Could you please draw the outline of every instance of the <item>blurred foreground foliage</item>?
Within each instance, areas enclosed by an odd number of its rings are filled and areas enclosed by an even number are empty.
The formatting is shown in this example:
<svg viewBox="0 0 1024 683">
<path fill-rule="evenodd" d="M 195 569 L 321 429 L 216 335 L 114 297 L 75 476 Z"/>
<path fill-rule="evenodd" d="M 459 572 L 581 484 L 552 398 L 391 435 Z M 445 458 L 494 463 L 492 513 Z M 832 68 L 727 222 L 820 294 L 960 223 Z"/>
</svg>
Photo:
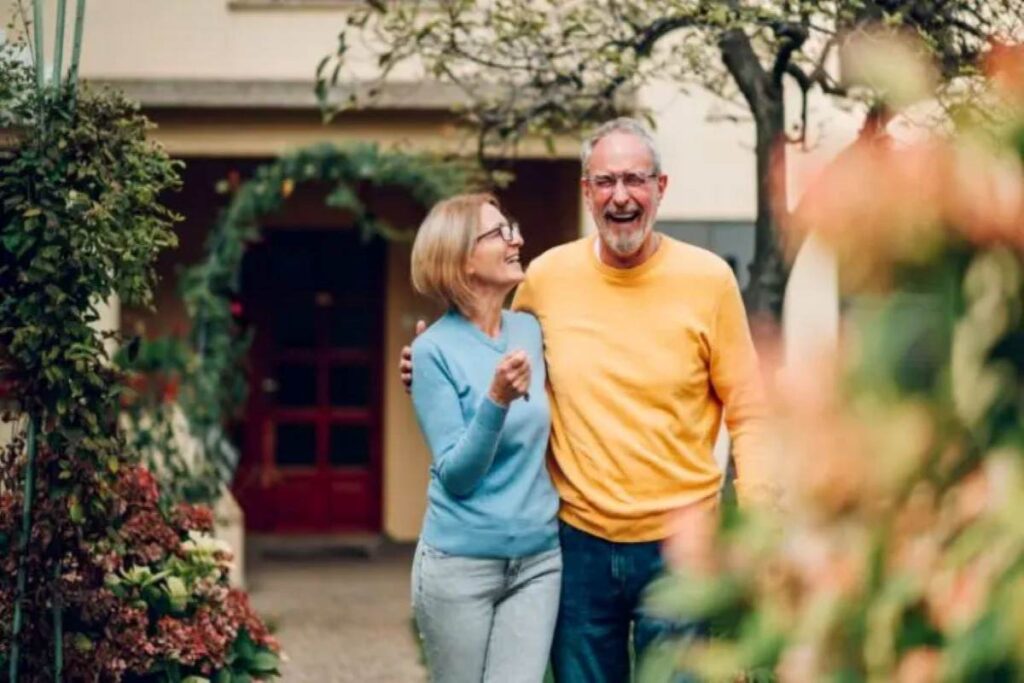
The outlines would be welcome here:
<svg viewBox="0 0 1024 683">
<path fill-rule="evenodd" d="M 721 522 L 684 511 L 679 532 L 665 547 L 675 571 L 652 590 L 651 608 L 673 618 L 706 620 L 713 636 L 705 641 L 665 644 L 645 659 L 641 680 L 662 681 L 683 670 L 703 680 L 858 681 L 1015 681 L 1024 679 L 1024 48 L 994 46 L 986 61 L 992 88 L 951 135 L 900 145 L 880 130 L 869 131 L 819 176 L 787 227 L 801 236 L 812 231 L 837 251 L 846 304 L 841 346 L 835 356 L 780 370 L 774 383 L 775 445 L 788 492 L 783 511 L 729 511 Z"/>
</svg>

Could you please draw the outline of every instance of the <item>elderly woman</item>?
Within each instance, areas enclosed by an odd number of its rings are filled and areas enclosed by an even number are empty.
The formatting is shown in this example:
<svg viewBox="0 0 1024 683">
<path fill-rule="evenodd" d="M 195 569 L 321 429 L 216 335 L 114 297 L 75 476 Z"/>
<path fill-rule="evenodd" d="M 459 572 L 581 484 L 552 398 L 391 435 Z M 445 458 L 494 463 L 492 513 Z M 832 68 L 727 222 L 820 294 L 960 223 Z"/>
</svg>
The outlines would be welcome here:
<svg viewBox="0 0 1024 683">
<path fill-rule="evenodd" d="M 556 518 L 558 499 L 544 464 L 550 424 L 540 326 L 533 316 L 502 309 L 506 297 L 525 277 L 518 257 L 523 241 L 517 225 L 503 215 L 495 198 L 485 193 L 453 197 L 435 206 L 420 228 L 412 251 L 412 281 L 416 290 L 445 304 L 448 312 L 417 338 L 412 348 L 414 373 L 412 396 L 420 426 L 432 453 L 427 510 L 413 565 L 412 590 L 416 621 L 424 642 L 428 667 L 434 683 L 466 682 L 537 683 L 543 679 L 558 607 L 562 566 Z"/>
</svg>

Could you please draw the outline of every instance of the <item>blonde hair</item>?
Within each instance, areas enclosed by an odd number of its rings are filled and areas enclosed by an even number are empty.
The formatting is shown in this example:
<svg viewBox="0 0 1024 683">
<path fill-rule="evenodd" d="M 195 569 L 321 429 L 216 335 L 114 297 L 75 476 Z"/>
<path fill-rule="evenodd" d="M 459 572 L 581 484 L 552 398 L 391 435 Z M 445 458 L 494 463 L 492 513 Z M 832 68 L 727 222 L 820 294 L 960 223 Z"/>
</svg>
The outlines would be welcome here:
<svg viewBox="0 0 1024 683">
<path fill-rule="evenodd" d="M 416 291 L 464 314 L 472 310 L 475 300 L 466 266 L 480 228 L 482 207 L 488 203 L 500 209 L 497 199 L 489 193 L 460 194 L 441 201 L 433 207 L 419 228 L 412 248 L 411 261 L 411 280 Z"/>
</svg>

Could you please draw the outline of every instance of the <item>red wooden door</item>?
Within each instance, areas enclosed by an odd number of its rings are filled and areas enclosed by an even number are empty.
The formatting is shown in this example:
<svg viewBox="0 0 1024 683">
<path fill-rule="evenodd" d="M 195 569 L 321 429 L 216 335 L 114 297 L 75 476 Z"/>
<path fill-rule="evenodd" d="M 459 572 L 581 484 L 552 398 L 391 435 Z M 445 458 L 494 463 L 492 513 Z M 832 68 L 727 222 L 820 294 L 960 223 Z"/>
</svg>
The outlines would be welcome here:
<svg viewBox="0 0 1024 683">
<path fill-rule="evenodd" d="M 384 266 L 384 250 L 379 240 L 364 244 L 356 230 L 307 230 L 277 229 L 265 231 L 264 240 L 247 251 L 243 269 L 243 312 L 254 324 L 255 335 L 250 355 L 251 375 L 243 453 L 235 488 L 250 530 L 269 532 L 313 533 L 380 530 L 381 510 L 381 396 Z"/>
</svg>

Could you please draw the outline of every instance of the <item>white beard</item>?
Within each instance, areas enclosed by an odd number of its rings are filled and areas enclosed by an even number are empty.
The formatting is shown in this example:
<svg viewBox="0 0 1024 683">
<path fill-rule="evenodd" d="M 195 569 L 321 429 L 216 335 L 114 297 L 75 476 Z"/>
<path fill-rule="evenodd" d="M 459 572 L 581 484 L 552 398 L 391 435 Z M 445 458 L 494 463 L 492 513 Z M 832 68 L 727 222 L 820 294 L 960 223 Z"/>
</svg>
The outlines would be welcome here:
<svg viewBox="0 0 1024 683">
<path fill-rule="evenodd" d="M 625 233 L 606 228 L 599 230 L 601 239 L 605 246 L 618 256 L 623 258 L 631 256 L 637 252 L 642 246 L 648 232 L 646 224 L 642 229 Z"/>
</svg>

